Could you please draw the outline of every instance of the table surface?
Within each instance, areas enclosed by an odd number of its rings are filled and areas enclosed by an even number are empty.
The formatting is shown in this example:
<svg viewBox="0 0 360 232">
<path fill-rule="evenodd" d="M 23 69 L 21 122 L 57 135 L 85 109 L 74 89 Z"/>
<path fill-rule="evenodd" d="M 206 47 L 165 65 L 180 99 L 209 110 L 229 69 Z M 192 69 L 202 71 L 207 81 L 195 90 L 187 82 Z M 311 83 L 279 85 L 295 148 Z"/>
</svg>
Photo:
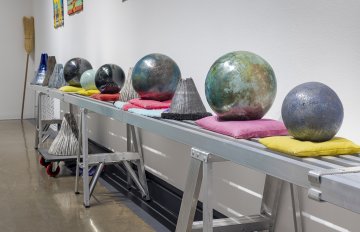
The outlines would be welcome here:
<svg viewBox="0 0 360 232">
<path fill-rule="evenodd" d="M 41 86 L 31 85 L 30 88 L 37 92 L 62 101 L 114 119 L 137 127 L 195 148 L 200 149 L 239 165 L 247 167 L 286 181 L 305 188 L 314 188 L 309 179 L 308 173 L 312 170 L 321 171 L 332 169 L 341 169 L 360 166 L 360 159 L 359 155 L 326 156 L 314 158 L 300 158 L 272 151 L 266 148 L 255 139 L 251 140 L 237 139 L 206 130 L 197 126 L 191 121 L 180 121 L 152 118 L 128 112 L 117 108 L 111 103 L 99 101 L 94 99 L 76 94 L 62 92 L 56 89 L 52 89 Z M 314 187 L 321 191 L 321 199 L 352 211 L 360 213 L 360 173 L 353 173 L 326 175 L 321 177 L 321 182 Z"/>
</svg>

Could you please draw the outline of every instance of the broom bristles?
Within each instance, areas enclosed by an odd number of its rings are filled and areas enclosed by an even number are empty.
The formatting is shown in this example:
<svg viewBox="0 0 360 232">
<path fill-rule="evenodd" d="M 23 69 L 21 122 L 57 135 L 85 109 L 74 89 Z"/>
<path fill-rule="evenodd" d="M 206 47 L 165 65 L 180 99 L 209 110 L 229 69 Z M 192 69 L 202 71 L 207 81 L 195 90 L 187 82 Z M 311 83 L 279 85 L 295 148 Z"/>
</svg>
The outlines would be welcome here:
<svg viewBox="0 0 360 232">
<path fill-rule="evenodd" d="M 33 17 L 27 18 L 29 17 L 23 17 L 24 35 L 24 46 L 27 53 L 28 54 L 29 54 L 33 51 L 34 47 L 34 33 L 35 35 L 34 26 L 34 19 Z"/>
</svg>

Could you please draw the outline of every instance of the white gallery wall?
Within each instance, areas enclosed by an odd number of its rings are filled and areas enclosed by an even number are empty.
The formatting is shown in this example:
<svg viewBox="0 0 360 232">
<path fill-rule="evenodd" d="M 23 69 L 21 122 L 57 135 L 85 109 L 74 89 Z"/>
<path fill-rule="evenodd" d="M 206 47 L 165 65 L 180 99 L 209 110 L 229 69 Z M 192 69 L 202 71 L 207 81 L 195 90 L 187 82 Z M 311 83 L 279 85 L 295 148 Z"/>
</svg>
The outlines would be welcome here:
<svg viewBox="0 0 360 232">
<path fill-rule="evenodd" d="M 24 41 L 23 16 L 32 16 L 32 0 L 8 0 L 1 2 L 0 13 L 0 29 L 1 33 L 0 40 L 0 68 L 1 72 L 0 81 L 0 120 L 7 119 L 19 119 L 21 115 L 21 109 L 25 70 L 26 62 L 26 53 L 24 47 Z M 33 118 L 34 94 L 27 90 L 24 114 L 24 118 Z M 28 84 L 34 76 L 33 67 L 34 54 L 32 54 L 29 59 Z"/>
<path fill-rule="evenodd" d="M 41 51 L 56 56 L 57 61 L 64 63 L 71 58 L 77 56 L 86 58 L 96 67 L 106 63 L 115 63 L 121 66 L 125 72 L 146 54 L 156 52 L 165 54 L 173 58 L 178 64 L 184 77 L 193 77 L 205 104 L 209 110 L 204 94 L 204 83 L 207 72 L 214 61 L 227 52 L 238 50 L 247 50 L 259 54 L 271 64 L 277 77 L 278 89 L 276 100 L 266 117 L 280 119 L 281 104 L 286 94 L 298 84 L 309 81 L 319 81 L 328 85 L 337 92 L 343 103 L 345 111 L 345 118 L 339 134 L 360 143 L 360 125 L 359 121 L 360 111 L 358 106 L 360 78 L 360 2 L 356 0 L 341 1 L 337 0 L 298 1 L 294 0 L 255 0 L 251 1 L 239 0 L 210 1 L 200 0 L 155 0 L 149 1 L 129 0 L 124 3 L 118 0 L 84 1 L 84 11 L 73 16 L 65 15 L 65 27 L 53 29 L 52 1 L 34 0 L 33 8 L 36 26 L 36 46 L 35 67 L 37 67 Z M 260 173 L 228 163 L 215 164 L 215 208 L 228 216 L 235 216 L 257 213 L 260 205 L 264 175 Z M 142 131 L 146 169 L 173 185 L 183 190 L 189 162 L 190 147 Z M 317 203 L 307 198 L 306 191 L 302 191 L 301 198 L 305 231 L 357 231 L 360 225 L 359 215 L 326 203 Z M 110 149 L 117 150 L 125 146 L 123 124 L 91 113 L 90 118 L 90 137 Z M 289 186 L 286 185 L 282 194 L 282 199 L 276 231 L 293 232 Z"/>
</svg>

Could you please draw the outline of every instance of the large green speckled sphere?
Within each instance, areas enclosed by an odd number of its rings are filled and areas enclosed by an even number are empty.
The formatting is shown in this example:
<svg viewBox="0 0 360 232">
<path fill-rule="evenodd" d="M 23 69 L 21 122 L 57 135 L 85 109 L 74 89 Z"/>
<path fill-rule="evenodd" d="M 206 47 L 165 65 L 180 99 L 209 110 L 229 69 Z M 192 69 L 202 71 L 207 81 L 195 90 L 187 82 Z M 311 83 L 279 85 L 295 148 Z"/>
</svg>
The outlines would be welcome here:
<svg viewBox="0 0 360 232">
<path fill-rule="evenodd" d="M 275 74 L 272 68 L 263 58 L 253 53 L 245 51 L 235 51 L 227 54 L 219 58 L 211 67 L 207 75 L 205 83 L 205 92 L 207 100 L 210 106 L 221 120 L 253 120 L 260 119 L 264 116 L 271 106 L 275 98 L 277 87 Z"/>
</svg>

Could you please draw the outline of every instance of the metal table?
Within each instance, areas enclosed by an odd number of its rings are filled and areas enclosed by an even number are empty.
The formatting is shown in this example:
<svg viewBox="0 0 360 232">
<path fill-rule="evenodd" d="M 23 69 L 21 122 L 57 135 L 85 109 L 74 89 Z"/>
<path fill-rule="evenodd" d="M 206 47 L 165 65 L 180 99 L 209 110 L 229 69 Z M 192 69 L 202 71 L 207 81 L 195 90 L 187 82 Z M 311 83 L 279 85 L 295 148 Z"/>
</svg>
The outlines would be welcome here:
<svg viewBox="0 0 360 232">
<path fill-rule="evenodd" d="M 285 182 L 290 183 L 292 187 L 294 212 L 297 231 L 301 231 L 301 227 L 297 198 L 296 185 L 308 189 L 309 198 L 319 201 L 325 201 L 360 214 L 360 157 L 356 155 L 314 158 L 298 158 L 269 150 L 255 140 L 241 140 L 218 134 L 199 128 L 191 122 L 185 121 L 181 122 L 177 121 L 151 118 L 131 113 L 118 109 L 110 104 L 72 94 L 65 94 L 59 91 L 39 86 L 30 87 L 40 93 L 45 93 L 50 96 L 79 107 L 99 114 L 113 118 L 127 124 L 176 141 L 192 147 L 191 161 L 177 227 L 177 231 L 186 231 L 203 227 L 205 231 L 210 231 L 229 223 L 212 221 L 211 192 L 211 186 L 212 162 L 229 161 L 258 171 L 267 175 L 264 192 L 263 202 L 259 218 L 246 220 L 242 217 L 237 221 L 241 224 L 246 224 L 244 231 L 248 231 L 252 228 L 249 222 L 259 220 L 267 229 L 272 230 L 276 216 L 277 203 L 275 204 L 278 196 L 268 189 L 278 189 Z M 198 195 L 203 177 L 205 186 L 210 190 L 204 200 L 204 223 L 192 223 L 194 204 L 198 199 Z"/>
</svg>

